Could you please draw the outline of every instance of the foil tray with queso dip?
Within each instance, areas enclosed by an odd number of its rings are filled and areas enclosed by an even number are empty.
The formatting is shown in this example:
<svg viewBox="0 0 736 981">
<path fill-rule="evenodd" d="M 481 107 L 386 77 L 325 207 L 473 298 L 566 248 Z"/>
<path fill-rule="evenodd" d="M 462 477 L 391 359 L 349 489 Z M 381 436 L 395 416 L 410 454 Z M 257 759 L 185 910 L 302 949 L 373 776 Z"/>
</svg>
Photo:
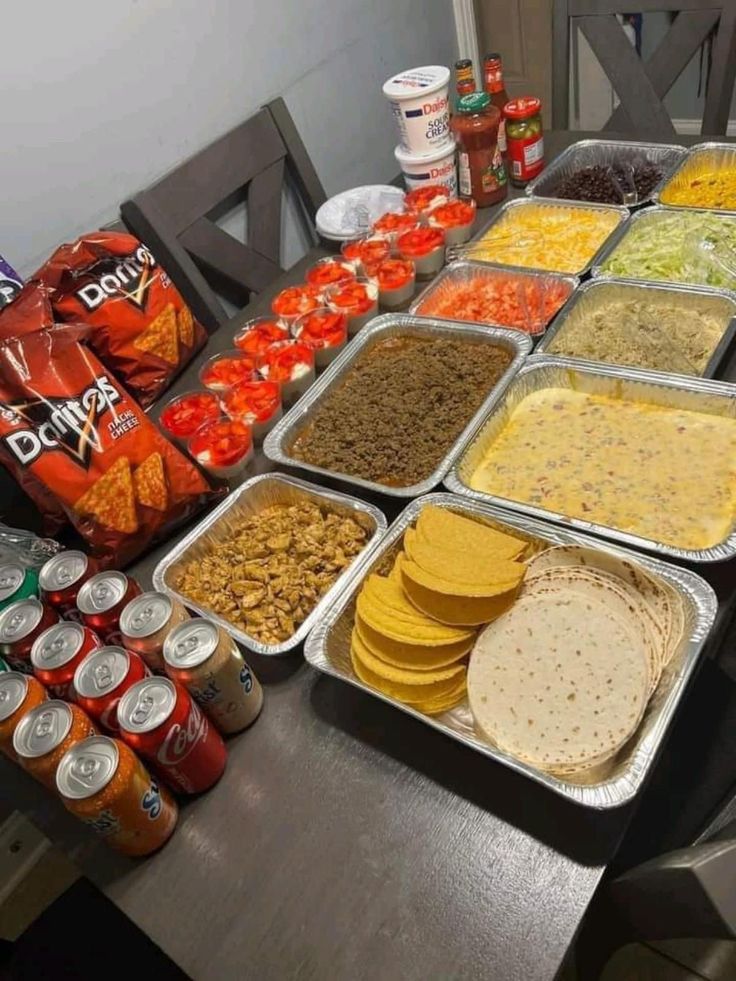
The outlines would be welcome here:
<svg viewBox="0 0 736 981">
<path fill-rule="evenodd" d="M 613 367 L 583 366 L 539 357 L 525 367 L 465 447 L 445 484 L 458 493 L 553 519 L 667 555 L 695 561 L 719 561 L 736 553 L 736 386 Z"/>
</svg>

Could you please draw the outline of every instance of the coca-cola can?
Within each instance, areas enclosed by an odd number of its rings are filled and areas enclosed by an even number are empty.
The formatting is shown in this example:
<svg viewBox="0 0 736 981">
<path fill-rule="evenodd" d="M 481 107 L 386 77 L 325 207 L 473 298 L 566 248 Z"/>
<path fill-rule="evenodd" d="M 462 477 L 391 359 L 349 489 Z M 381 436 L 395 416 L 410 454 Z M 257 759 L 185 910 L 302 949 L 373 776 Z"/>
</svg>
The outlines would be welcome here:
<svg viewBox="0 0 736 981">
<path fill-rule="evenodd" d="M 45 630 L 35 641 L 31 649 L 30 658 L 35 676 L 45 685 L 52 697 L 74 701 L 75 697 L 73 679 L 77 667 L 91 651 L 101 646 L 100 640 L 94 632 L 82 624 L 71 621 L 60 621 Z"/>
<path fill-rule="evenodd" d="M 123 697 L 118 706 L 118 718 L 122 739 L 141 756 L 151 762 L 159 773 L 174 789 L 187 794 L 199 793 L 208 789 L 220 778 L 225 768 L 227 753 L 222 737 L 182 686 L 167 678 L 152 677 L 134 684 Z"/>
<path fill-rule="evenodd" d="M 28 674 L 33 674 L 33 669 L 30 658 L 31 650 L 36 639 L 49 627 L 59 621 L 58 612 L 37 598 L 29 597 L 14 602 L 0 612 L 0 653 L 13 669 Z"/>
<path fill-rule="evenodd" d="M 98 571 L 98 563 L 81 551 L 68 550 L 59 553 L 48 560 L 42 567 L 39 573 L 39 584 L 42 598 L 58 611 L 63 618 L 80 621 L 81 617 L 76 602 L 78 593 L 82 585 Z"/>
<path fill-rule="evenodd" d="M 106 571 L 95 574 L 83 584 L 79 590 L 76 601 L 83 622 L 98 634 L 105 645 L 123 646 L 119 623 L 122 610 L 132 598 L 140 594 L 141 588 L 135 580 L 119 571 Z"/>
<path fill-rule="evenodd" d="M 117 716 L 117 710 L 120 699 L 131 686 L 151 674 L 139 655 L 117 646 L 105 646 L 93 651 L 78 665 L 73 678 L 75 701 L 97 722 L 108 732 L 118 734 L 120 728 Z"/>
<path fill-rule="evenodd" d="M 224 734 L 239 732 L 253 723 L 260 713 L 263 703 L 263 692 L 260 684 L 246 663 L 240 650 L 230 635 L 209 620 L 196 618 L 180 624 L 171 631 L 165 641 L 163 654 L 168 676 L 183 685 Z"/>
<path fill-rule="evenodd" d="M 124 646 L 140 655 L 152 671 L 163 674 L 165 670 L 163 655 L 164 641 L 175 626 L 189 619 L 189 614 L 179 600 L 166 594 L 154 591 L 141 593 L 130 601 L 120 615 L 120 627 Z"/>
</svg>

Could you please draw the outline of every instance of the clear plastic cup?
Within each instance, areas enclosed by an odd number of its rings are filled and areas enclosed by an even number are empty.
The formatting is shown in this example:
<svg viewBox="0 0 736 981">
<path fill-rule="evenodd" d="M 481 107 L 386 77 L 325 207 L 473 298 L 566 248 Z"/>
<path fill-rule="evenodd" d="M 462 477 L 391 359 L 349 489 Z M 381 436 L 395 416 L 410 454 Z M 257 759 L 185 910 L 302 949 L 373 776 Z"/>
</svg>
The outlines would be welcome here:
<svg viewBox="0 0 736 981">
<path fill-rule="evenodd" d="M 233 341 L 236 348 L 241 351 L 258 359 L 264 354 L 272 344 L 289 340 L 289 328 L 282 323 L 278 317 L 271 316 L 257 318 L 247 321 L 235 335 Z"/>
<path fill-rule="evenodd" d="M 293 403 L 311 386 L 315 378 L 315 363 L 313 350 L 303 342 L 293 340 L 272 346 L 260 362 L 260 371 L 264 378 L 280 383 L 282 400 L 285 406 Z"/>
<path fill-rule="evenodd" d="M 352 264 L 340 258 L 330 256 L 321 259 L 307 270 L 305 277 L 307 284 L 324 290 L 331 285 L 355 278 L 355 270 Z"/>
<path fill-rule="evenodd" d="M 254 457 L 252 432 L 250 426 L 241 420 L 235 420 L 222 418 L 202 426 L 188 442 L 188 452 L 205 471 L 216 479 L 231 481 L 243 477 Z"/>
<path fill-rule="evenodd" d="M 231 349 L 212 356 L 203 363 L 199 373 L 200 382 L 209 390 L 215 392 L 223 392 L 242 381 L 253 380 L 257 377 L 257 358 L 238 349 Z"/>
<path fill-rule="evenodd" d="M 393 310 L 406 305 L 414 295 L 416 280 L 416 272 L 414 262 L 404 258 L 389 258 L 381 262 L 371 270 L 371 274 L 378 286 L 380 305 L 386 309 Z"/>
<path fill-rule="evenodd" d="M 346 345 L 348 336 L 348 317 L 345 312 L 334 310 L 329 307 L 324 307 L 305 315 L 296 322 L 294 329 L 295 338 L 311 347 L 314 352 L 316 368 L 322 369 L 328 366 Z"/>
<path fill-rule="evenodd" d="M 391 253 L 391 244 L 388 238 L 381 236 L 369 236 L 343 243 L 341 250 L 344 257 L 354 265 L 356 273 L 365 275 L 366 266 L 371 266 L 385 258 L 389 257 Z"/>
<path fill-rule="evenodd" d="M 428 226 L 407 231 L 398 237 L 397 244 L 397 251 L 402 258 L 414 261 L 417 279 L 429 279 L 438 273 L 445 263 L 445 229 Z"/>
<path fill-rule="evenodd" d="M 213 391 L 199 389 L 186 392 L 169 400 L 160 413 L 159 424 L 166 435 L 185 449 L 188 441 L 203 425 L 219 418 L 221 414 L 220 401 Z"/>
<path fill-rule="evenodd" d="M 379 289 L 375 281 L 370 277 L 358 277 L 355 281 L 337 285 L 327 290 L 327 302 L 330 309 L 337 312 L 346 313 L 348 320 L 348 336 L 353 336 L 373 318 L 378 313 Z"/>
<path fill-rule="evenodd" d="M 244 382 L 235 386 L 223 396 L 222 407 L 229 418 L 242 421 L 251 427 L 254 441 L 261 441 L 282 416 L 281 386 L 277 381 L 259 380 L 260 381 Z"/>
<path fill-rule="evenodd" d="M 287 287 L 274 297 L 271 306 L 272 312 L 290 329 L 299 317 L 318 308 L 323 305 L 323 291 L 317 287 L 305 284 Z"/>
<path fill-rule="evenodd" d="M 445 239 L 447 247 L 463 244 L 471 238 L 477 210 L 477 205 L 473 199 L 452 199 L 432 209 L 429 215 L 428 221 L 430 226 L 440 228 L 445 231 Z"/>
</svg>

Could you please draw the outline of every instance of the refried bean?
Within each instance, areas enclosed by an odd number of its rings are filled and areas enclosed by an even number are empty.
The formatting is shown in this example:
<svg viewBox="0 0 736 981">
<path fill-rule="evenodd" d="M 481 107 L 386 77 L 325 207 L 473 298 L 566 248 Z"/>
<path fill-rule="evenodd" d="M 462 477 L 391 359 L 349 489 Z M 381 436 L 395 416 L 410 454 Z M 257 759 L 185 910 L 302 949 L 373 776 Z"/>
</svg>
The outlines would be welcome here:
<svg viewBox="0 0 736 981">
<path fill-rule="evenodd" d="M 509 352 L 488 342 L 404 336 L 380 341 L 356 361 L 341 385 L 323 399 L 306 429 L 300 433 L 291 449 L 292 456 L 309 464 L 389 486 L 409 486 L 429 477 L 512 361 Z"/>
</svg>

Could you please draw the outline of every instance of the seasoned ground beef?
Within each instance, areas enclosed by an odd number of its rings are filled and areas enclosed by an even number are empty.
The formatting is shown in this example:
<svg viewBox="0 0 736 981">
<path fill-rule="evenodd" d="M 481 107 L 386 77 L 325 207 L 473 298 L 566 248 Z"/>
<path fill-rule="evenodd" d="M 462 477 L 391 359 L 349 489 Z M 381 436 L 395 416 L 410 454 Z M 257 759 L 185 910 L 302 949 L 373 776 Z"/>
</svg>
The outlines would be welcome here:
<svg viewBox="0 0 736 981">
<path fill-rule="evenodd" d="M 341 385 L 324 399 L 307 428 L 298 436 L 290 451 L 294 457 L 314 465 L 390 486 L 409 486 L 426 478 L 435 469 L 512 360 L 509 352 L 488 342 L 404 336 L 380 341 L 356 361 Z"/>
</svg>

